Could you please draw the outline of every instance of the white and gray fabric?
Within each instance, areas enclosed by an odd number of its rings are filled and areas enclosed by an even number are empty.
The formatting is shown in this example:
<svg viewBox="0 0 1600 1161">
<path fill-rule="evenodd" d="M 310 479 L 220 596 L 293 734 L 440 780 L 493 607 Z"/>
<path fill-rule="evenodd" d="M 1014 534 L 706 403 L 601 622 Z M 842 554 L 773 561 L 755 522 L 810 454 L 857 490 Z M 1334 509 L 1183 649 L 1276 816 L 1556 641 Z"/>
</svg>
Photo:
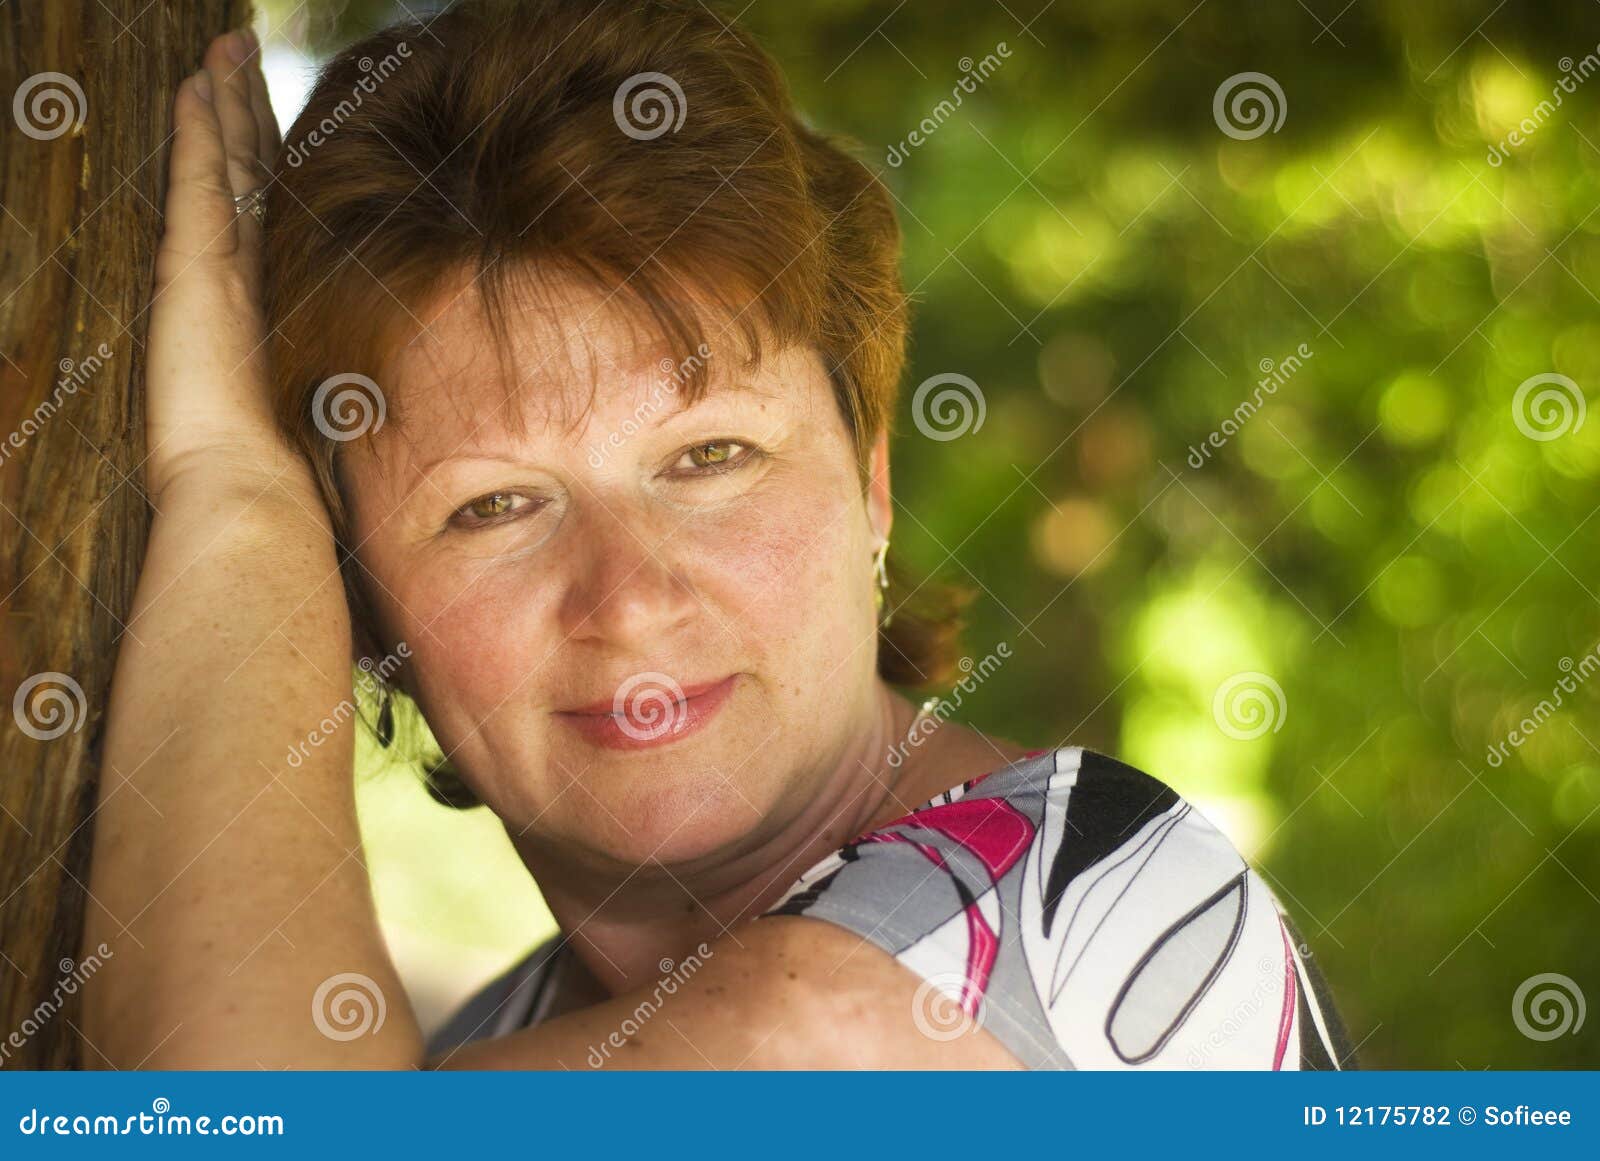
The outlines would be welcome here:
<svg viewBox="0 0 1600 1161">
<path fill-rule="evenodd" d="M 1273 893 L 1218 829 L 1166 784 L 1114 759 L 1075 747 L 1039 754 L 964 784 L 856 840 L 816 865 L 767 913 L 824 919 L 853 930 L 923 978 L 912 1013 L 929 1036 L 954 1036 L 981 1024 L 1029 1068 L 1332 1069 L 1352 1067 L 1350 1048 L 1326 987 Z"/>
</svg>

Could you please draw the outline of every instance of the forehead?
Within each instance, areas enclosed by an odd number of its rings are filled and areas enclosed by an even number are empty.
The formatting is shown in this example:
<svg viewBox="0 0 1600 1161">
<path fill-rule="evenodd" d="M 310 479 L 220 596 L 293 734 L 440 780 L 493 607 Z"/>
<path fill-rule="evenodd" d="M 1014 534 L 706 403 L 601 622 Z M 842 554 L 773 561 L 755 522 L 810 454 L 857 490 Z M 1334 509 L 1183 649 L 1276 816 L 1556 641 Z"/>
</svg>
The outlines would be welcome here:
<svg viewBox="0 0 1600 1161">
<path fill-rule="evenodd" d="M 394 424 L 412 438 L 468 420 L 477 425 L 489 419 L 501 426 L 577 430 L 596 411 L 632 408 L 649 398 L 660 411 L 675 411 L 709 395 L 739 389 L 782 397 L 798 363 L 810 362 L 822 374 L 815 352 L 752 348 L 733 315 L 687 297 L 689 315 L 701 329 L 694 342 L 668 337 L 657 320 L 630 296 L 560 274 L 510 282 L 493 304 L 503 325 L 497 329 L 484 285 L 474 277 L 455 275 L 413 315 L 410 337 L 389 350 L 381 386 L 389 396 Z"/>
</svg>

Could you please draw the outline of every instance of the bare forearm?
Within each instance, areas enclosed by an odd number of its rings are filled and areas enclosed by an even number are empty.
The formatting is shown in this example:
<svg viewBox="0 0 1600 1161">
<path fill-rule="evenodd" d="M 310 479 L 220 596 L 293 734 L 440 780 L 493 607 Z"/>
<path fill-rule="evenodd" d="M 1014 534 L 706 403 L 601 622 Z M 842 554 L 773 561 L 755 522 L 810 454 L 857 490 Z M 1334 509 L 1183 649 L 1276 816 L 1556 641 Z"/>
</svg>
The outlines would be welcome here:
<svg viewBox="0 0 1600 1161">
<path fill-rule="evenodd" d="M 380 937 L 359 844 L 353 797 L 349 623 L 330 530 L 306 466 L 285 454 L 242 469 L 198 470 L 180 478 L 161 495 L 131 620 L 121 642 L 107 725 L 85 945 L 108 944 L 114 956 L 88 987 L 84 1032 L 93 1049 L 118 1067 L 362 1067 L 411 1066 L 422 1055 L 417 1029 Z M 313 999 L 322 983 L 345 972 L 366 977 L 385 1000 L 385 1021 L 377 1033 L 343 1041 L 326 1010 L 314 1019 Z M 325 742 L 308 744 L 330 721 L 338 725 Z"/>
<path fill-rule="evenodd" d="M 478 1041 L 430 1059 L 429 1067 L 455 1069 L 793 1069 L 797 1068 L 960 1069 L 1015 1069 L 1021 1064 L 993 1035 L 981 1029 L 955 1037 L 930 1037 L 917 1016 L 922 979 L 884 951 L 843 927 L 804 917 L 778 916 L 747 922 L 684 959 L 657 982 L 502 1037 Z"/>
</svg>

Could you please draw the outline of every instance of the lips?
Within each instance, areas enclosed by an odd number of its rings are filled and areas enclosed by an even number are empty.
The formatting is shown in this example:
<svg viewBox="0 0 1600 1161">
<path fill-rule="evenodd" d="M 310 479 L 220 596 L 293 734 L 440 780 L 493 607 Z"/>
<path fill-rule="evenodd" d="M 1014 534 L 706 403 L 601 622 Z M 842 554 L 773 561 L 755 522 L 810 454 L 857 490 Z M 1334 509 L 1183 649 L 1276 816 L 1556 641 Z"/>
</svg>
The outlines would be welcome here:
<svg viewBox="0 0 1600 1161">
<path fill-rule="evenodd" d="M 554 718 L 592 744 L 615 750 L 641 750 L 670 744 L 699 730 L 717 714 L 732 693 L 738 674 L 733 674 L 716 681 L 683 687 L 666 675 L 648 672 L 623 681 L 613 699 L 553 713 Z"/>
</svg>

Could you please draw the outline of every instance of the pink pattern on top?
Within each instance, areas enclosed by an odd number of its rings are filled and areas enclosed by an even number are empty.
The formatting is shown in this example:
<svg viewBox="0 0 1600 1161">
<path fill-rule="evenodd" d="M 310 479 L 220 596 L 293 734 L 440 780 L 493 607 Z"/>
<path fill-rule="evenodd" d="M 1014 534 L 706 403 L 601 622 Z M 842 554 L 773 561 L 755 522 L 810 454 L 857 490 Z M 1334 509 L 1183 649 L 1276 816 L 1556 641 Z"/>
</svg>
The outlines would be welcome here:
<svg viewBox="0 0 1600 1161">
<path fill-rule="evenodd" d="M 910 845 L 941 870 L 951 870 L 942 851 L 887 829 L 898 826 L 912 826 L 937 831 L 974 855 L 982 863 L 992 882 L 1004 875 L 1028 849 L 1036 832 L 1032 821 L 1002 799 L 960 799 L 954 802 L 908 814 L 859 839 L 865 843 L 901 842 Z M 969 935 L 965 983 L 962 990 L 961 1007 L 970 1016 L 975 1016 L 987 990 L 990 975 L 999 947 L 999 937 L 982 912 L 976 896 L 967 899 L 963 908 Z"/>
<path fill-rule="evenodd" d="M 765 913 L 827 920 L 856 932 L 941 989 L 1030 1068 L 1341 1068 L 1349 1045 L 1324 986 L 1294 952 L 1298 936 L 1271 890 L 1227 838 L 1170 785 L 1108 756 L 1072 747 L 1037 754 L 943 791 L 917 809 L 856 838 L 814 865 Z M 1269 1000 L 1274 987 L 1281 997 L 1276 1011 Z"/>
<path fill-rule="evenodd" d="M 1284 1056 L 1288 1045 L 1295 1012 L 1298 989 L 1294 964 L 1294 955 L 1287 931 L 1280 920 L 1279 924 L 1284 946 L 1285 964 L 1285 989 L 1276 1049 L 1273 1062 L 1273 1070 L 1281 1070 Z"/>
</svg>

